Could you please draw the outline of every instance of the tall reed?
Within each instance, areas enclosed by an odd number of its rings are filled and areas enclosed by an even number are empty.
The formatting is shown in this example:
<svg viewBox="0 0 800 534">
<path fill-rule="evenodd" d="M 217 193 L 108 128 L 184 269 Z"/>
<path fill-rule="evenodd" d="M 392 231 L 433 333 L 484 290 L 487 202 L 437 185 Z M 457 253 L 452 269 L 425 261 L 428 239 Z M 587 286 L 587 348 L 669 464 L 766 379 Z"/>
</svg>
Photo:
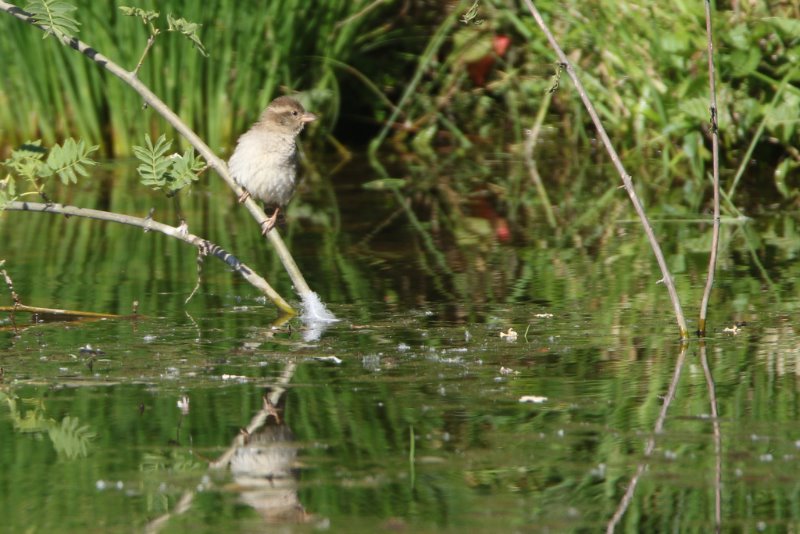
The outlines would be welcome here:
<svg viewBox="0 0 800 534">
<path fill-rule="evenodd" d="M 384 20 L 389 8 L 381 3 L 369 10 L 372 0 L 328 0 L 320 4 L 294 0 L 278 2 L 237 2 L 230 0 L 144 0 L 130 2 L 138 7 L 160 11 L 163 20 L 168 13 L 202 24 L 200 36 L 211 56 L 203 57 L 184 39 L 172 33 L 161 33 L 138 75 L 149 86 L 218 152 L 228 147 L 270 100 L 282 92 L 313 89 L 306 96 L 308 106 L 333 117 L 338 109 L 338 85 L 332 61 L 347 63 L 359 49 L 381 39 L 379 21 Z M 5 16 L 0 21 L 0 56 L 5 57 L 0 99 L 0 144 L 17 144 L 27 139 L 41 137 L 47 145 L 69 133 L 101 144 L 108 153 L 125 156 L 144 131 L 152 133 L 163 127 L 156 114 L 143 109 L 141 100 L 119 82 L 49 39 L 42 47 L 41 35 Z M 91 43 L 121 65 L 133 70 L 146 43 L 149 32 L 138 20 L 121 14 L 115 1 L 71 0 L 78 8 L 75 15 L 82 23 L 80 38 Z M 372 42 L 363 40 L 375 28 L 371 35 Z"/>
</svg>

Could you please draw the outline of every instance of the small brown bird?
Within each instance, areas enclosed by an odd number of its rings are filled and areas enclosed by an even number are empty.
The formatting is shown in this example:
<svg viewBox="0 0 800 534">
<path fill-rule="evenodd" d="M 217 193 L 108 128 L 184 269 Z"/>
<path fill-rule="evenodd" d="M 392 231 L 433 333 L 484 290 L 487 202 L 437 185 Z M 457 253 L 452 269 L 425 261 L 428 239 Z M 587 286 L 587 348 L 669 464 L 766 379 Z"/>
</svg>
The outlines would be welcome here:
<svg viewBox="0 0 800 534">
<path fill-rule="evenodd" d="M 290 97 L 282 96 L 272 101 L 255 124 L 238 139 L 237 145 L 228 163 L 229 169 L 234 180 L 246 190 L 238 200 L 243 203 L 249 196 L 262 200 L 268 208 L 274 208 L 273 214 L 266 220 L 262 222 L 262 233 L 266 235 L 275 225 L 279 211 L 287 205 L 294 193 L 296 186 L 296 176 L 297 150 L 295 140 L 307 122 L 315 121 L 317 117 L 304 109 L 300 103 Z"/>
</svg>

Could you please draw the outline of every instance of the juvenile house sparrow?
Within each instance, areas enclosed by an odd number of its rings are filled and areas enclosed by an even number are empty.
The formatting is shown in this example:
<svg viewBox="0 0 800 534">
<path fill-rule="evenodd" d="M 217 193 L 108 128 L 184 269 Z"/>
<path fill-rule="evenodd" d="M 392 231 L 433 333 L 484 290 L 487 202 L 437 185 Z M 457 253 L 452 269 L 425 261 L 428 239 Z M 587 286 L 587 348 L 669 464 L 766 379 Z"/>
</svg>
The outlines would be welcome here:
<svg viewBox="0 0 800 534">
<path fill-rule="evenodd" d="M 237 145 L 228 163 L 229 169 L 235 182 L 245 189 L 238 201 L 243 202 L 250 196 L 262 200 L 267 207 L 274 207 L 274 212 L 268 219 L 262 222 L 262 234 L 268 233 L 275 225 L 280 209 L 287 205 L 296 188 L 296 167 L 297 157 L 295 140 L 306 123 L 316 120 L 316 116 L 304 109 L 300 103 L 290 97 L 282 96 L 272 101 L 255 124 L 238 139 Z"/>
</svg>

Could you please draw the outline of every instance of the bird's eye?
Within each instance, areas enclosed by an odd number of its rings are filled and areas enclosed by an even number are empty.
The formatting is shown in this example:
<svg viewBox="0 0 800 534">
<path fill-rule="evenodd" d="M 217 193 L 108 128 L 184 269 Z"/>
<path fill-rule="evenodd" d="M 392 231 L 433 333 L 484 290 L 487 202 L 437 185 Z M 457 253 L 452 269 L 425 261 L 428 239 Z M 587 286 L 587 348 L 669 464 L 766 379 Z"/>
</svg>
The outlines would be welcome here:
<svg viewBox="0 0 800 534">
<path fill-rule="evenodd" d="M 292 110 L 292 115 L 295 116 L 299 115 L 298 114 L 298 111 L 294 110 L 293 112 Z"/>
</svg>

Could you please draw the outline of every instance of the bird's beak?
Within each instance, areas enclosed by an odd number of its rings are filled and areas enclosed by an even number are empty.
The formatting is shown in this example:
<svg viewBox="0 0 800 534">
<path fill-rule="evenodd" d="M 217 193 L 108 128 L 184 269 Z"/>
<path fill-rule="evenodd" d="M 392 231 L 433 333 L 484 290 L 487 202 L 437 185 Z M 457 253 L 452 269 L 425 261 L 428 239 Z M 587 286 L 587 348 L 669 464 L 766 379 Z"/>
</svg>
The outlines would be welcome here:
<svg viewBox="0 0 800 534">
<path fill-rule="evenodd" d="M 305 112 L 300 119 L 302 123 L 307 123 L 315 121 L 318 117 L 314 114 L 309 112 Z"/>
</svg>

